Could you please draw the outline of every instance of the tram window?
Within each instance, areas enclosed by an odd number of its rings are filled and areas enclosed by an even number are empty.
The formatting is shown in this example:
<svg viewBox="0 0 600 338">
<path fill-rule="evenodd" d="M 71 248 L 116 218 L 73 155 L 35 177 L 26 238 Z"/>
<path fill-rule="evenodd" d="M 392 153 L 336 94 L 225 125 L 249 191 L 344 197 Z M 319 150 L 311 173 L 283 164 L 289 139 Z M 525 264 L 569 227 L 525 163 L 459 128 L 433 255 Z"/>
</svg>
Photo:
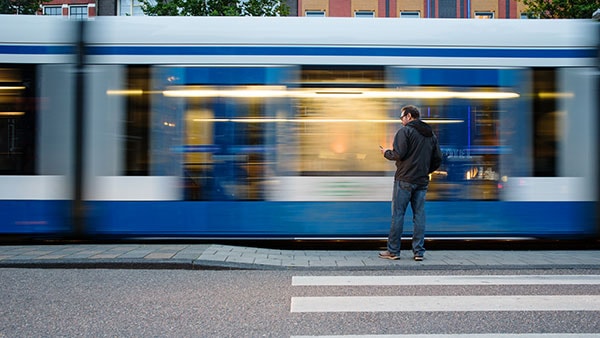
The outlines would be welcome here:
<svg viewBox="0 0 600 338">
<path fill-rule="evenodd" d="M 301 72 L 300 91 L 305 94 L 296 101 L 297 121 L 294 134 L 298 136 L 299 148 L 295 167 L 302 176 L 363 176 L 382 175 L 390 169 L 387 162 L 381 160 L 379 145 L 390 143 L 386 138 L 387 133 L 388 103 L 386 99 L 367 95 L 368 93 L 381 92 L 385 85 L 383 67 L 340 67 L 334 68 L 304 67 Z"/>
<path fill-rule="evenodd" d="M 4 66 L 0 65 L 0 175 L 33 175 L 35 170 L 36 118 L 35 66 Z"/>
<path fill-rule="evenodd" d="M 442 166 L 431 175 L 432 183 L 429 188 L 428 199 L 433 200 L 494 200 L 498 198 L 498 183 L 500 179 L 499 155 L 500 149 L 500 139 L 498 130 L 500 110 L 498 103 L 493 100 L 467 99 L 429 99 L 421 101 L 422 118 L 432 126 L 441 146 L 444 157 Z M 469 90 L 479 92 L 493 88 L 484 88 L 438 87 L 426 89 L 444 92 L 465 92 Z"/>
<path fill-rule="evenodd" d="M 264 200 L 267 175 L 274 162 L 276 116 L 281 110 L 281 103 L 271 92 L 278 93 L 285 89 L 285 85 L 278 85 L 274 79 L 285 79 L 290 67 L 172 67 L 150 68 L 146 66 L 129 66 L 127 78 L 127 88 L 131 94 L 127 95 L 126 146 L 126 175 L 155 175 L 166 165 L 168 170 L 175 167 L 182 176 L 185 200 Z M 153 90 L 157 79 L 166 79 L 163 90 Z M 177 84 L 170 83 L 172 79 L 182 80 Z M 192 91 L 179 96 L 178 92 Z M 159 120 L 160 125 L 151 125 Z"/>
<path fill-rule="evenodd" d="M 265 170 L 267 172 L 269 151 L 265 144 L 265 140 L 270 123 L 265 121 L 265 98 L 189 98 L 185 115 L 185 143 L 187 148 L 184 159 L 184 172 L 186 184 L 186 200 L 264 200 Z M 237 90 L 233 87 L 223 90 Z"/>
<path fill-rule="evenodd" d="M 556 93 L 556 74 L 554 69 L 534 69 L 533 90 L 534 94 L 533 103 L 534 120 L 533 131 L 534 162 L 533 165 L 534 176 L 541 177 L 552 177 L 557 176 L 557 165 L 558 127 L 558 115 L 556 97 L 553 93 Z"/>
<path fill-rule="evenodd" d="M 127 70 L 127 89 L 133 91 L 143 93 L 140 95 L 127 95 L 126 133 L 126 151 L 125 155 L 126 161 L 126 175 L 141 176 L 145 176 L 149 174 L 149 138 L 150 98 L 148 94 L 150 91 L 150 75 L 148 66 L 130 66 Z"/>
<path fill-rule="evenodd" d="M 304 93 L 296 101 L 297 123 L 293 134 L 297 136 L 298 150 L 294 165 L 299 175 L 306 176 L 390 176 L 395 170 L 393 163 L 383 160 L 378 146 L 391 147 L 395 133 L 400 127 L 399 110 L 403 105 L 414 104 L 421 108 L 422 118 L 432 126 L 440 141 L 445 158 L 442 167 L 431 176 L 434 183 L 430 188 L 429 198 L 439 200 L 457 199 L 494 200 L 498 198 L 499 181 L 501 176 L 499 159 L 502 151 L 499 128 L 501 111 L 514 110 L 510 97 L 517 95 L 509 86 L 515 85 L 518 78 L 516 71 L 484 69 L 425 69 L 411 68 L 345 67 L 333 68 L 303 67 L 300 86 Z M 411 93 L 415 93 L 414 98 L 410 98 Z"/>
</svg>

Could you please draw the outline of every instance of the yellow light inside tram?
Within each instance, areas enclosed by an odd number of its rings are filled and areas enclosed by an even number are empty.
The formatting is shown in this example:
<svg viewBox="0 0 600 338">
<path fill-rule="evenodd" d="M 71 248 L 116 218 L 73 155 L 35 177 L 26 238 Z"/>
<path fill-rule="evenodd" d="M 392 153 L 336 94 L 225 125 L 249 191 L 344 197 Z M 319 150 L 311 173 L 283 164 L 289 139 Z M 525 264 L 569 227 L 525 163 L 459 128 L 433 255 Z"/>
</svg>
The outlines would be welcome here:
<svg viewBox="0 0 600 338">
<path fill-rule="evenodd" d="M 574 93 L 568 92 L 539 92 L 537 96 L 541 99 L 551 99 L 568 98 L 572 98 L 575 96 Z"/>
<path fill-rule="evenodd" d="M 24 86 L 0 86 L 0 90 L 24 90 L 27 88 Z"/>
<path fill-rule="evenodd" d="M 372 119 L 314 119 L 316 118 L 308 119 L 309 118 L 304 119 L 300 118 L 296 119 L 268 118 L 234 118 L 230 119 L 218 118 L 197 118 L 192 120 L 194 122 L 223 122 L 246 123 L 282 123 L 286 122 L 293 123 L 401 123 L 400 119 L 378 119 L 380 120 Z M 462 123 L 465 121 L 461 119 L 423 119 L 424 122 L 432 124 L 445 124 Z"/>
<path fill-rule="evenodd" d="M 287 92 L 284 86 L 249 86 L 237 89 L 216 89 L 200 88 L 192 86 L 190 87 L 174 87 L 173 89 L 169 89 L 162 92 L 164 96 L 169 97 L 219 97 L 242 98 L 265 97 L 282 97 L 287 95 Z"/>
<path fill-rule="evenodd" d="M 398 98 L 407 99 L 492 99 L 496 100 L 505 99 L 511 99 L 521 97 L 518 93 L 513 92 L 495 91 L 470 91 L 466 92 L 456 91 L 409 90 L 356 90 L 341 88 L 317 89 L 288 89 L 284 86 L 250 86 L 232 89 L 228 88 L 221 89 L 209 88 L 204 88 L 196 86 L 177 86 L 163 91 L 162 94 L 166 97 L 215 97 L 238 98 L 252 98 L 257 97 L 270 98 L 283 97 L 305 99 L 390 99 Z"/>
<path fill-rule="evenodd" d="M 107 95 L 113 95 L 132 96 L 138 96 L 143 95 L 143 90 L 141 89 L 129 89 L 125 90 L 108 90 L 106 91 Z"/>
</svg>

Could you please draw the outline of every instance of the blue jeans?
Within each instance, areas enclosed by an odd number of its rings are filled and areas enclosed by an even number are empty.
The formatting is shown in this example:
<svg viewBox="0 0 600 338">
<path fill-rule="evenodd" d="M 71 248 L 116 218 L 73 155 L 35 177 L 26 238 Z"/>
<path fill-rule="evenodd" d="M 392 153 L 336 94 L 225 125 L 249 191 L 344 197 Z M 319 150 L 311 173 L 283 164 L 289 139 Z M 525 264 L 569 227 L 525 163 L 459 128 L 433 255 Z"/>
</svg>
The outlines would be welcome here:
<svg viewBox="0 0 600 338">
<path fill-rule="evenodd" d="M 413 212 L 413 227 L 412 248 L 414 256 L 423 256 L 425 252 L 424 243 L 426 221 L 425 212 L 425 202 L 428 185 L 417 185 L 402 181 L 395 181 L 394 184 L 392 202 L 392 214 L 391 225 L 387 247 L 389 252 L 396 255 L 400 255 L 401 239 L 403 228 L 405 214 L 409 201 Z"/>
</svg>

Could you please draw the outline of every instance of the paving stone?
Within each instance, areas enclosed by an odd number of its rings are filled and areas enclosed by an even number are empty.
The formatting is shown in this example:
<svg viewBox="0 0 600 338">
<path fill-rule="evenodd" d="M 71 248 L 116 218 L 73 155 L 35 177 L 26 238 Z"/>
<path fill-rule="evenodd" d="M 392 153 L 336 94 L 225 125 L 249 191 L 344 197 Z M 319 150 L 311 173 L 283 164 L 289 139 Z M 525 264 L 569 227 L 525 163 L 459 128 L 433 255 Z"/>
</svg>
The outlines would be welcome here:
<svg viewBox="0 0 600 338">
<path fill-rule="evenodd" d="M 144 256 L 144 259 L 169 259 L 173 257 L 174 255 L 174 253 L 168 253 L 155 252 L 151 253 L 147 254 L 149 255 Z"/>
</svg>

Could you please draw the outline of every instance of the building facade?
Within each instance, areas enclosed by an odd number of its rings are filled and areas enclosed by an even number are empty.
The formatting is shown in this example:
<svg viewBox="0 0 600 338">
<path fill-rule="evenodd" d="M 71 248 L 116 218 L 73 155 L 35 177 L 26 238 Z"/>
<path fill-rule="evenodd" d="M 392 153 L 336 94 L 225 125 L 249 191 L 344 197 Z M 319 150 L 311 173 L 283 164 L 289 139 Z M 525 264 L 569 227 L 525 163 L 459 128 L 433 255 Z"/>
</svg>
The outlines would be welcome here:
<svg viewBox="0 0 600 338">
<path fill-rule="evenodd" d="M 490 19 L 507 19 L 526 18 L 526 9 L 522 2 L 514 0 L 297 0 L 298 16 L 353 17 L 378 17 L 413 18 L 467 18 Z"/>
<path fill-rule="evenodd" d="M 489 19 L 511 19 L 526 18 L 526 9 L 522 2 L 515 0 L 284 0 L 290 8 L 290 16 L 352 17 L 379 17 L 402 18 L 466 18 Z M 144 15 L 139 0 L 53 0 L 43 5 L 42 11 L 44 15 L 59 15 L 80 18 L 99 16 L 135 16 Z"/>
</svg>

